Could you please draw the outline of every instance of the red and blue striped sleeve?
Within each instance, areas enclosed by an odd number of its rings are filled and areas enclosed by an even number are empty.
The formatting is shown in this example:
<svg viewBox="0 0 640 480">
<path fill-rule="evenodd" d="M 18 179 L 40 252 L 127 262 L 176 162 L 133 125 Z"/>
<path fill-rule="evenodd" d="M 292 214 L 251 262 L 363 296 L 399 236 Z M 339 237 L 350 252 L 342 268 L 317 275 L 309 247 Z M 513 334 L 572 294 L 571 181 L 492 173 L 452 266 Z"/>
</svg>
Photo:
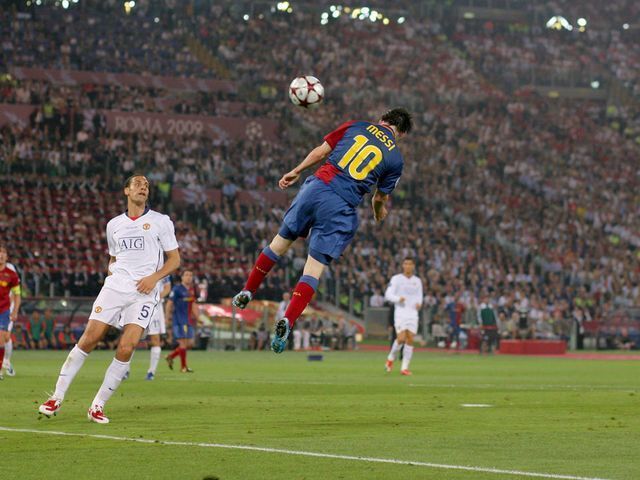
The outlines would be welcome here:
<svg viewBox="0 0 640 480">
<path fill-rule="evenodd" d="M 343 137 L 347 129 L 355 123 L 355 121 L 350 121 L 342 124 L 336 129 L 329 134 L 325 135 L 324 139 L 329 145 L 333 150 L 337 144 Z"/>
</svg>

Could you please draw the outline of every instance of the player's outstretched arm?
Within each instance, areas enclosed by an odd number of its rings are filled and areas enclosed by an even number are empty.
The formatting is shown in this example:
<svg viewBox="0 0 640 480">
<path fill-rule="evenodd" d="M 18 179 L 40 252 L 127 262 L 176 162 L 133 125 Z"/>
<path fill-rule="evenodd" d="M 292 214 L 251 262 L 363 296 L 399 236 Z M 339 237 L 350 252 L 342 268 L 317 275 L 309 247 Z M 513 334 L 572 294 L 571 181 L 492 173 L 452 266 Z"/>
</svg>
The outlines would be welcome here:
<svg viewBox="0 0 640 480">
<path fill-rule="evenodd" d="M 279 187 L 283 190 L 296 183 L 299 178 L 301 173 L 310 168 L 316 165 L 322 161 L 328 156 L 332 149 L 330 145 L 326 141 L 312 150 L 300 164 L 281 178 L 278 183 Z"/>
<path fill-rule="evenodd" d="M 389 195 L 382 193 L 377 189 L 375 193 L 372 197 L 372 205 L 374 216 L 375 222 L 381 222 L 387 216 L 388 212 L 386 208 L 386 203 L 389 197 Z"/>
</svg>

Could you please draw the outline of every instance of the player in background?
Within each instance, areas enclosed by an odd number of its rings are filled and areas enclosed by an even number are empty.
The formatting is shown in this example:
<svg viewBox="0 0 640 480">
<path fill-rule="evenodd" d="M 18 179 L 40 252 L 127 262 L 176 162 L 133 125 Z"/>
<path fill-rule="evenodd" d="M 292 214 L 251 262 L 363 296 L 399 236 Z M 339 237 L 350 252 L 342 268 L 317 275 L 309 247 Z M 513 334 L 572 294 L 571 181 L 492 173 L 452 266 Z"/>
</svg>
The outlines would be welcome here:
<svg viewBox="0 0 640 480">
<path fill-rule="evenodd" d="M 409 367 L 413 352 L 413 341 L 418 329 L 419 312 L 422 306 L 423 298 L 423 289 L 421 279 L 415 275 L 415 261 L 411 258 L 405 258 L 402 265 L 403 273 L 393 276 L 385 292 L 385 300 L 394 303 L 394 327 L 397 335 L 388 355 L 385 367 L 387 372 L 391 372 L 398 352 L 404 344 L 401 371 L 401 375 L 411 375 Z"/>
<path fill-rule="evenodd" d="M 8 251 L 4 245 L 0 245 L 0 358 L 3 362 L 0 366 L 0 380 L 3 380 L 2 369 L 6 369 L 8 375 L 13 377 L 14 373 L 10 363 L 10 352 L 8 358 L 5 359 L 5 350 L 8 344 L 10 350 L 12 350 L 11 334 L 11 328 L 14 322 L 17 318 L 20 307 L 21 301 L 20 280 L 14 268 L 10 268 L 7 262 L 8 258 Z"/>
<path fill-rule="evenodd" d="M 123 193 L 127 198 L 127 211 L 109 221 L 106 228 L 109 255 L 108 276 L 92 307 L 92 312 L 83 334 L 69 354 L 60 371 L 53 395 L 39 407 L 39 412 L 49 417 L 57 413 L 73 380 L 89 354 L 104 337 L 111 326 L 116 326 L 121 318 L 124 326 L 114 358 L 107 370 L 103 382 L 90 406 L 87 416 L 89 420 L 102 424 L 110 423 L 104 412 L 104 406 L 117 389 L 128 370 L 133 353 L 151 319 L 159 299 L 158 282 L 180 266 L 180 257 L 173 223 L 168 216 L 149 209 L 146 205 L 149 194 L 149 182 L 145 176 L 136 174 L 126 180 Z M 167 261 L 162 265 L 163 251 Z"/>
<path fill-rule="evenodd" d="M 150 347 L 150 365 L 146 376 L 146 380 L 154 380 L 157 367 L 161 354 L 161 335 L 166 334 L 166 328 L 164 310 L 165 299 L 171 291 L 171 284 L 170 277 L 168 276 L 162 279 L 159 284 L 160 292 L 160 300 L 158 305 L 154 311 L 154 314 L 147 331 L 148 335 L 148 340 Z"/>
<path fill-rule="evenodd" d="M 195 289 L 193 283 L 193 273 L 189 270 L 185 270 L 182 274 L 181 279 L 181 283 L 173 287 L 166 303 L 166 318 L 172 318 L 172 331 L 174 339 L 178 342 L 178 346 L 165 358 L 170 369 L 173 369 L 173 361 L 175 357 L 179 356 L 181 361 L 181 373 L 192 373 L 193 371 L 187 365 L 187 350 L 192 348 L 198 314 L 198 308 L 195 302 L 196 298 Z"/>
<path fill-rule="evenodd" d="M 11 361 L 13 350 L 13 342 L 11 336 L 14 322 L 10 320 L 8 329 L 9 335 L 9 339 L 4 345 L 5 349 L 4 354 L 2 361 L 2 365 L 0 365 L 0 370 L 4 367 L 6 375 L 11 377 L 15 375 L 15 370 Z M 7 267 L 17 273 L 19 279 L 19 274 L 17 268 L 11 263 L 7 262 Z M 16 288 L 17 293 L 17 297 L 21 298 L 21 287 Z M 14 311 L 15 307 L 13 300 L 10 307 L 10 313 Z"/>
<path fill-rule="evenodd" d="M 250 302 L 262 281 L 298 237 L 309 237 L 309 253 L 301 278 L 293 290 L 291 300 L 282 318 L 277 321 L 271 347 L 275 353 L 281 353 L 285 349 L 288 336 L 294 324 L 311 300 L 317 288 L 323 270 L 347 248 L 358 228 L 357 208 L 364 196 L 375 187 L 376 191 L 372 198 L 374 219 L 380 223 L 387 215 L 386 202 L 399 181 L 403 167 L 403 160 L 396 142 L 412 129 L 412 117 L 405 109 L 397 108 L 385 113 L 377 123 L 358 121 L 347 122 L 324 137 L 324 142 L 312 150 L 301 163 L 279 180 L 279 187 L 284 190 L 296 183 L 304 171 L 326 161 L 315 173 L 307 178 L 285 215 L 279 232 L 259 256 L 242 291 L 233 298 L 233 305 L 242 310 Z"/>
</svg>

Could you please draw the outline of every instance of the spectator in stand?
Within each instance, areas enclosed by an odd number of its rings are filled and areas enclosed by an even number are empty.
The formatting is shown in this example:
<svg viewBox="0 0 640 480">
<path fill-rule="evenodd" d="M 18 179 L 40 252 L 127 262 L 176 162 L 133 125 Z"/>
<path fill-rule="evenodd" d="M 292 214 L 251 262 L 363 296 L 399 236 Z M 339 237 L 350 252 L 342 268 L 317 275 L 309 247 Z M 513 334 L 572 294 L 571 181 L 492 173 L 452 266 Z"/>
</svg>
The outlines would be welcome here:
<svg viewBox="0 0 640 480">
<path fill-rule="evenodd" d="M 27 321 L 26 328 L 27 326 L 26 334 L 30 349 L 47 349 L 47 342 L 45 336 L 46 324 L 41 315 L 41 311 L 38 309 L 34 309 Z"/>
<path fill-rule="evenodd" d="M 77 341 L 75 334 L 73 332 L 69 323 L 64 325 L 63 330 L 59 332 L 58 337 L 58 345 L 60 349 L 67 350 L 73 348 Z"/>
</svg>

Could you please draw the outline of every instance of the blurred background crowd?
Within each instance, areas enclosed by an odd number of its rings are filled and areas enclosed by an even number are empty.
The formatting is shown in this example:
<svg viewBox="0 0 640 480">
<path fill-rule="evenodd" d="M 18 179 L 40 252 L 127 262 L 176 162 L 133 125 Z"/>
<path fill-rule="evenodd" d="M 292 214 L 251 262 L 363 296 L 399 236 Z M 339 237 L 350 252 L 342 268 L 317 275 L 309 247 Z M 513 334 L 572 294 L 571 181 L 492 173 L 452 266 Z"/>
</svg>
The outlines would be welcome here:
<svg viewBox="0 0 640 480">
<path fill-rule="evenodd" d="M 596 336 L 599 346 L 639 345 L 637 308 L 640 304 L 640 169 L 640 3 L 629 1 L 471 1 L 371 2 L 365 7 L 298 2 L 183 2 L 49 1 L 14 2 L 0 13 L 0 236 L 9 246 L 10 260 L 18 266 L 29 296 L 94 296 L 103 282 L 107 260 L 104 225 L 124 208 L 120 191 L 124 179 L 133 172 L 145 172 L 154 184 L 152 206 L 173 216 L 184 257 L 210 302 L 217 302 L 239 290 L 256 255 L 275 232 L 292 193 L 277 193 L 276 181 L 339 124 L 350 119 L 376 120 L 389 106 L 404 105 L 415 114 L 416 131 L 401 143 L 406 168 L 383 226 L 375 225 L 367 203 L 360 208 L 361 227 L 350 249 L 325 275 L 318 296 L 357 316 L 379 305 L 387 283 L 405 257 L 413 257 L 424 286 L 427 324 L 476 323 L 481 303 L 493 305 L 509 338 L 520 310 L 528 311 L 532 338 L 567 338 L 573 325 Z M 328 97 L 317 111 L 294 108 L 286 99 L 286 85 L 299 74 L 313 74 L 322 80 Z M 291 286 L 306 258 L 301 241 L 269 278 L 258 296 L 275 301 Z M 207 129 L 208 117 L 241 126 L 239 130 Z M 93 72 L 80 81 L 72 76 L 73 71 Z M 175 81 L 178 76 L 198 80 L 188 84 Z M 268 134 L 269 122 L 275 122 L 276 134 Z"/>
</svg>

